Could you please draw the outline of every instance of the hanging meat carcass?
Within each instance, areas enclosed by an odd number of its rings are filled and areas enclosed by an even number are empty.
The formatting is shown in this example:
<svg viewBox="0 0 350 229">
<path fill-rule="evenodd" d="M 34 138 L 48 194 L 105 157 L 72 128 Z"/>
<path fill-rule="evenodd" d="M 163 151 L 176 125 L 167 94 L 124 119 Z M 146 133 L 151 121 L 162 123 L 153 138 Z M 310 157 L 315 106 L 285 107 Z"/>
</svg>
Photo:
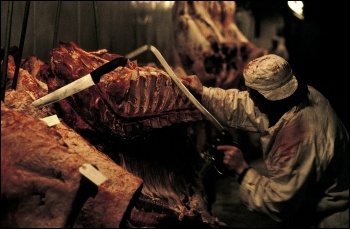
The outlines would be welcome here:
<svg viewBox="0 0 350 229">
<path fill-rule="evenodd" d="M 236 11 L 236 3 L 233 1 L 175 1 L 172 13 L 172 18 L 174 27 L 173 34 L 174 40 L 173 44 L 174 64 L 178 69 L 188 75 L 196 74 L 201 80 L 204 85 L 211 86 L 221 87 L 225 89 L 235 87 L 233 88 L 245 89 L 242 74 L 243 68 L 249 61 L 267 53 L 266 49 L 258 48 L 245 37 L 236 25 L 235 15 Z"/>
<path fill-rule="evenodd" d="M 190 140 L 187 123 L 201 122 L 203 118 L 198 110 L 184 97 L 165 72 L 155 67 L 139 67 L 136 62 L 129 62 L 127 66 L 118 68 L 114 71 L 104 76 L 99 84 L 51 106 L 50 112 L 58 115 L 66 123 L 97 148 L 103 152 L 119 165 L 130 173 L 142 179 L 142 187 L 139 193 L 130 200 L 130 206 L 123 216 L 119 226 L 124 227 L 168 227 L 188 225 L 193 225 L 209 227 L 225 227 L 226 225 L 213 216 L 207 198 L 203 180 L 207 164 Z M 26 61 L 26 67 L 33 66 L 39 67 L 40 71 L 30 70 L 38 73 L 41 79 L 45 79 L 50 92 L 86 74 L 116 56 L 105 51 L 87 52 L 81 49 L 75 43 L 61 43 L 59 48 L 52 50 L 52 57 L 49 65 L 36 65 L 31 63 L 35 58 Z M 24 86 L 24 90 L 10 91 L 6 94 L 5 102 L 8 106 L 24 111 L 30 110 L 19 104 L 25 100 L 28 107 L 33 100 L 38 98 L 38 93 L 29 92 L 32 90 Z M 33 78 L 29 76 L 30 82 L 37 82 Z M 112 176 L 116 173 L 105 171 Z M 32 115 L 37 112 L 28 112 Z M 147 93 L 147 88 L 152 88 Z"/>
<path fill-rule="evenodd" d="M 170 77 L 161 69 L 149 66 L 140 67 L 134 62 L 129 61 L 125 67 L 121 67 L 103 76 L 97 87 L 92 87 L 79 93 L 74 95 L 66 100 L 60 102 L 60 106 L 64 112 L 62 115 L 70 115 L 66 112 L 73 109 L 84 121 L 86 125 L 103 133 L 120 137 L 133 137 L 155 128 L 159 128 L 176 123 L 200 120 L 202 119 L 200 112 L 194 106 L 172 81 Z M 50 91 L 55 90 L 90 72 L 115 57 L 113 54 L 103 55 L 101 51 L 98 56 L 93 53 L 86 52 L 72 42 L 68 43 L 61 43 L 59 48 L 52 50 L 51 66 L 52 76 L 48 78 L 48 84 Z M 83 128 L 74 123 L 75 118 L 71 116 L 66 118 L 67 122 L 76 128 Z"/>
</svg>

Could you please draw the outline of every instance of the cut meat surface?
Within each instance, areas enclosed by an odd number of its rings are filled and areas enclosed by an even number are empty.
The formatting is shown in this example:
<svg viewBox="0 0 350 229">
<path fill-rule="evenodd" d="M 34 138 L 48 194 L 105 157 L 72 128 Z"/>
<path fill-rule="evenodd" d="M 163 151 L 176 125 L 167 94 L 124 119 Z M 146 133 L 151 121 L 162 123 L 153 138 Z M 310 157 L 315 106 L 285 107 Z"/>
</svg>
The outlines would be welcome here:
<svg viewBox="0 0 350 229">
<path fill-rule="evenodd" d="M 87 227 L 118 227 L 129 205 L 132 198 L 142 185 L 142 180 L 121 168 L 105 155 L 99 152 L 71 129 L 61 123 L 53 128 L 48 127 L 44 122 L 10 109 L 2 102 L 1 107 L 1 187 L 2 213 L 1 226 L 36 228 L 51 227 L 65 227 L 69 215 L 71 215 L 72 208 L 82 177 L 78 170 L 80 166 L 89 162 L 97 167 L 109 179 L 98 187 L 98 191 L 94 197 L 87 200 L 80 212 L 76 225 Z"/>
</svg>

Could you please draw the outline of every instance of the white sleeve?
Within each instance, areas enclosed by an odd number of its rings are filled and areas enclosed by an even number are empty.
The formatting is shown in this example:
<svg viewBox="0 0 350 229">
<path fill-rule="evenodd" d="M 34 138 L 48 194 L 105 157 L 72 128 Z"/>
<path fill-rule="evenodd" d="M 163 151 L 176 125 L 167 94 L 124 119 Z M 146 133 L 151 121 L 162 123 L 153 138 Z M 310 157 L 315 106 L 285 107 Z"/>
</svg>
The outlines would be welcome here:
<svg viewBox="0 0 350 229">
<path fill-rule="evenodd" d="M 203 106 L 207 108 L 209 112 L 213 114 L 218 120 L 222 125 L 241 129 L 249 131 L 257 132 L 261 132 L 268 128 L 268 120 L 266 115 L 260 112 L 258 108 L 255 107 L 253 101 L 251 100 L 247 91 L 240 91 L 237 89 L 232 89 L 226 90 L 219 88 L 212 88 L 204 87 L 202 97 Z"/>
</svg>

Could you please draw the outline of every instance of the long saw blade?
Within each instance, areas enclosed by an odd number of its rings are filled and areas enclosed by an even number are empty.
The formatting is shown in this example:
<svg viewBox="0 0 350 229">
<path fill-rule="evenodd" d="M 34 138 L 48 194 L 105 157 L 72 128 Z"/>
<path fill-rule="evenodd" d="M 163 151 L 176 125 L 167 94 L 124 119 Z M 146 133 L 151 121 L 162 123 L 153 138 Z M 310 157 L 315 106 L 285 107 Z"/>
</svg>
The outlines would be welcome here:
<svg viewBox="0 0 350 229">
<path fill-rule="evenodd" d="M 198 101 L 182 82 L 180 78 L 176 76 L 175 72 L 173 71 L 157 48 L 151 45 L 144 45 L 124 56 L 130 59 L 146 51 L 151 51 L 156 57 L 162 65 L 174 82 L 187 97 L 200 111 L 209 121 L 211 121 L 218 130 L 222 131 L 226 130 L 224 128 L 217 119 L 213 117 L 211 113 Z"/>
</svg>

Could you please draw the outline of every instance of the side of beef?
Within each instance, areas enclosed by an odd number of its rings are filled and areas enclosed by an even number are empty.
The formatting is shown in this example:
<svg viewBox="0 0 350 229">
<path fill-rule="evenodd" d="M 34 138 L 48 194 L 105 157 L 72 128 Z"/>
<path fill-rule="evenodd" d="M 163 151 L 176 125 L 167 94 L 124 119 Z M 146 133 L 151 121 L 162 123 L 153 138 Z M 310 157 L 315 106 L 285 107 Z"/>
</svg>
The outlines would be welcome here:
<svg viewBox="0 0 350 229">
<path fill-rule="evenodd" d="M 65 227 L 74 205 L 74 201 L 78 191 L 82 177 L 78 170 L 81 165 L 88 163 L 95 165 L 109 179 L 98 187 L 98 190 L 94 197 L 87 199 L 80 212 L 75 226 L 94 227 L 118 227 L 133 197 L 143 184 L 141 179 L 132 175 L 117 165 L 105 155 L 99 152 L 71 129 L 62 124 L 57 125 L 53 128 L 48 127 L 43 121 L 28 116 L 9 108 L 2 102 L 1 107 L 1 190 L 2 211 L 1 227 L 34 227 L 38 228 L 49 227 Z"/>
<path fill-rule="evenodd" d="M 103 76 L 100 82 L 95 86 L 91 87 L 64 100 L 59 103 L 58 109 L 68 124 L 76 129 L 86 130 L 87 129 L 93 129 L 98 133 L 103 133 L 108 136 L 112 136 L 124 138 L 133 137 L 153 129 L 171 125 L 175 123 L 194 121 L 200 120 L 203 118 L 201 114 L 172 81 L 170 77 L 163 71 L 157 68 L 148 66 L 142 67 L 137 66 L 136 62 L 129 61 L 125 67 L 119 67 L 115 70 Z M 52 77 L 48 81 L 48 86 L 50 91 L 55 90 L 87 74 L 108 61 L 92 53 L 87 52 L 78 47 L 74 42 L 60 43 L 60 47 L 52 50 L 51 68 L 53 73 Z M 83 120 L 85 124 L 82 127 L 77 120 Z"/>
</svg>

